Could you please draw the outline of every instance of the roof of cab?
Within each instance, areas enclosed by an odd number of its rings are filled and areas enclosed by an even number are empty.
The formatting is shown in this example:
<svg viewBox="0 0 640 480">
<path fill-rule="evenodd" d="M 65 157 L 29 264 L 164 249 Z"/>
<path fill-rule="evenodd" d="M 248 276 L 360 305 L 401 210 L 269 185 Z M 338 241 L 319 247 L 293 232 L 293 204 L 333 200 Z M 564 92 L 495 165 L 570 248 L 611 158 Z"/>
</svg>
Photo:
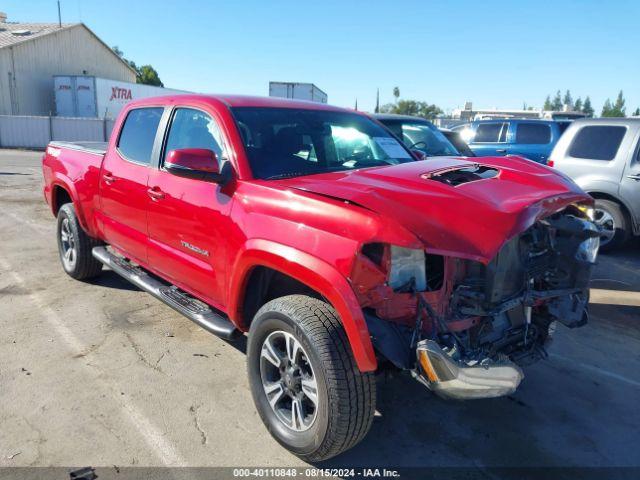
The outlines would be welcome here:
<svg viewBox="0 0 640 480">
<path fill-rule="evenodd" d="M 430 121 L 422 117 L 409 115 L 397 114 L 374 113 L 369 115 L 374 119 L 381 121 L 404 120 L 419 121 L 423 122 L 432 123 Z"/>
<path fill-rule="evenodd" d="M 577 119 L 572 122 L 578 125 L 597 125 L 601 124 L 629 126 L 630 125 L 637 125 L 640 121 L 640 117 L 602 117 L 598 118 L 587 118 Z"/>
<path fill-rule="evenodd" d="M 252 107 L 275 108 L 289 108 L 315 110 L 353 112 L 355 111 L 321 103 L 301 100 L 297 100 L 275 97 L 270 97 L 214 94 L 178 94 L 165 96 L 145 98 L 131 102 L 132 106 L 172 104 L 183 102 L 189 102 L 212 103 L 221 102 L 225 104 L 229 107 Z"/>
</svg>

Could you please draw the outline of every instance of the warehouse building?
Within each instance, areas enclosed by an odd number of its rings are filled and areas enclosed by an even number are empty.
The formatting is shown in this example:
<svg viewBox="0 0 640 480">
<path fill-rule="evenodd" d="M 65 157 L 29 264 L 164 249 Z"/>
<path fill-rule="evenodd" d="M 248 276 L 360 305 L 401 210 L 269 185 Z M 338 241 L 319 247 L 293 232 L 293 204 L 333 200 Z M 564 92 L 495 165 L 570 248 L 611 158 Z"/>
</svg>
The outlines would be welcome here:
<svg viewBox="0 0 640 480">
<path fill-rule="evenodd" d="M 55 111 L 53 75 L 89 75 L 128 82 L 136 82 L 136 72 L 88 28 L 82 23 L 69 24 L 47 23 L 20 23 L 8 22 L 5 14 L 0 13 L 0 115 L 48 115 Z"/>
</svg>

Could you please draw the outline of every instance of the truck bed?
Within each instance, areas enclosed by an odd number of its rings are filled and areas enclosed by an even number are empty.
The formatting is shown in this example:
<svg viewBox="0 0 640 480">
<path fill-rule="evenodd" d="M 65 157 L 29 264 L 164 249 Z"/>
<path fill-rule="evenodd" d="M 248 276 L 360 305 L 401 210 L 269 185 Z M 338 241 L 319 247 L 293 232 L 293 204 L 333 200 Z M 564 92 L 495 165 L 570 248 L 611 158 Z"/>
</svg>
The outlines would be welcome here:
<svg viewBox="0 0 640 480">
<path fill-rule="evenodd" d="M 106 153 L 108 144 L 107 142 L 54 142 L 49 143 L 50 146 L 80 151 L 93 154 L 99 155 L 103 155 Z"/>
</svg>

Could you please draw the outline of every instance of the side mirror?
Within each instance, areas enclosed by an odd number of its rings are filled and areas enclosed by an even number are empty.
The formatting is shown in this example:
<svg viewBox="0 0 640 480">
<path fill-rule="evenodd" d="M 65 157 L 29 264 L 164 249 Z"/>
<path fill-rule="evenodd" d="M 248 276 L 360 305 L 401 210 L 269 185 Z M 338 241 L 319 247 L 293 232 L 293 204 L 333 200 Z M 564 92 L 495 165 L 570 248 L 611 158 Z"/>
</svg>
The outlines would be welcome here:
<svg viewBox="0 0 640 480">
<path fill-rule="evenodd" d="M 412 149 L 411 152 L 415 159 L 418 160 L 426 160 L 428 157 L 423 151 L 415 149 Z"/>
<path fill-rule="evenodd" d="M 183 148 L 169 151 L 164 162 L 164 168 L 169 172 L 178 176 L 223 184 L 227 182 L 230 171 L 229 168 L 223 168 L 223 172 L 220 171 L 216 154 L 212 150 L 196 148 Z"/>
</svg>

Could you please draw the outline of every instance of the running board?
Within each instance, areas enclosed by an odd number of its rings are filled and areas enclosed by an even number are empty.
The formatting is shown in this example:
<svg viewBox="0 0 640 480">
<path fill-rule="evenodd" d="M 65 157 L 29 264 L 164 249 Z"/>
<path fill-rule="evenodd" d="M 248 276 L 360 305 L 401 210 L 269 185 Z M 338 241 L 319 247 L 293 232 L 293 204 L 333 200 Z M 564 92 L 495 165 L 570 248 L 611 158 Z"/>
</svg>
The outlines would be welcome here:
<svg viewBox="0 0 640 480">
<path fill-rule="evenodd" d="M 141 289 L 149 293 L 209 332 L 226 339 L 233 339 L 241 334 L 226 316 L 215 312 L 211 307 L 182 291 L 175 286 L 163 282 L 155 278 L 140 267 L 134 266 L 124 258 L 117 256 L 108 251 L 106 247 L 96 247 L 92 249 L 93 257 L 127 280 Z"/>
</svg>

